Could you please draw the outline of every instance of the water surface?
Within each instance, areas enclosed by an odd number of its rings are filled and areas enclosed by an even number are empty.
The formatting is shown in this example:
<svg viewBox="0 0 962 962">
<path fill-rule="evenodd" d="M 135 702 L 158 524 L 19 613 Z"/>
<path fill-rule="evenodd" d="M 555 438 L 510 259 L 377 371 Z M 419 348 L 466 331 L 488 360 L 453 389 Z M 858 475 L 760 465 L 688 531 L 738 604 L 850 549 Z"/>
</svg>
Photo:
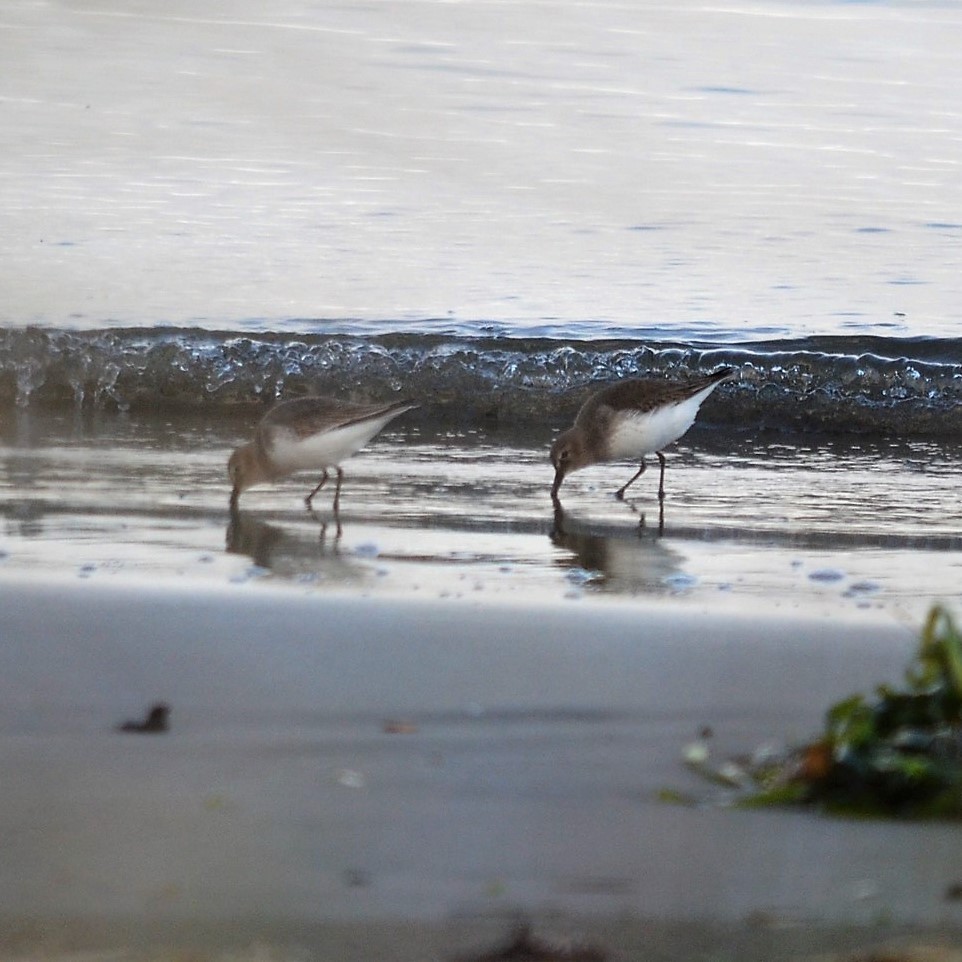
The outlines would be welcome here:
<svg viewBox="0 0 962 962">
<path fill-rule="evenodd" d="M 215 3 L 202 11 L 183 1 L 133 7 L 110 1 L 59 5 L 7 2 L 0 13 L 0 258 L 6 267 L 1 322 L 81 326 L 182 324 L 232 329 L 312 330 L 347 322 L 395 330 L 442 324 L 464 335 L 484 323 L 584 338 L 653 330 L 682 337 L 791 337 L 813 333 L 956 336 L 962 301 L 958 263 L 962 208 L 959 32 L 962 8 L 954 4 L 744 0 L 718 8 L 698 1 L 580 4 L 569 0 L 405 4 Z"/>
<path fill-rule="evenodd" d="M 658 511 L 656 470 L 638 480 L 628 505 L 614 501 L 613 492 L 634 471 L 629 464 L 598 466 L 570 476 L 563 488 L 563 513 L 554 513 L 548 495 L 552 473 L 546 454 L 548 440 L 536 429 L 455 430 L 412 415 L 346 464 L 339 532 L 323 492 L 312 517 L 302 503 L 314 480 L 305 475 L 245 492 L 237 518 L 229 517 L 225 464 L 230 448 L 244 437 L 245 422 L 208 424 L 202 419 L 157 419 L 129 416 L 23 418 L 0 452 L 0 571 L 6 577 L 59 578 L 230 586 L 255 592 L 261 584 L 284 585 L 309 593 L 335 589 L 379 595 L 474 598 L 483 603 L 535 597 L 565 605 L 586 597 L 676 599 L 680 605 L 856 612 L 881 610 L 917 622 L 932 602 L 962 603 L 962 512 L 958 506 L 959 448 L 949 442 L 848 441 L 814 437 L 800 443 L 697 428 L 669 453 L 664 511 Z"/>
</svg>

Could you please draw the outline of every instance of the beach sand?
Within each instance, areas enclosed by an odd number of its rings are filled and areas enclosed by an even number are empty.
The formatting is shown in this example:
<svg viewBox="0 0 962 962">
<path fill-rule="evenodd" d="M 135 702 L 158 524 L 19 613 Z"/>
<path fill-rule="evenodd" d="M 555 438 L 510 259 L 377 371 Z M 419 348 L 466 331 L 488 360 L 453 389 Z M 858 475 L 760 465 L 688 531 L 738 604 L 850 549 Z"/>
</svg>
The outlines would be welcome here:
<svg viewBox="0 0 962 962">
<path fill-rule="evenodd" d="M 632 958 L 795 958 L 808 951 L 881 943 L 907 931 L 953 931 L 962 911 L 948 893 L 960 881 L 957 827 L 830 819 L 811 812 L 741 812 L 716 804 L 715 790 L 681 765 L 681 749 L 709 724 L 719 757 L 811 733 L 827 703 L 881 680 L 897 678 L 915 643 L 911 633 L 875 616 L 849 619 L 727 615 L 665 603 L 485 604 L 457 599 L 425 602 L 282 590 L 182 590 L 6 581 L 0 584 L 2 727 L 3 786 L 4 864 L 0 890 L 7 953 L 184 948 L 213 952 L 260 944 L 285 953 L 305 948 L 320 958 L 437 958 L 502 941 L 513 920 L 530 919 L 548 933 L 591 939 Z M 159 699 L 171 705 L 171 731 L 163 735 L 122 735 L 114 727 Z M 665 788 L 703 799 L 693 807 L 660 801 Z"/>
<path fill-rule="evenodd" d="M 6 957 L 270 957 L 440 959 L 493 950 L 525 919 L 542 938 L 585 940 L 630 959 L 805 959 L 889 944 L 951 946 L 960 936 L 960 847 L 956 826 L 831 819 L 814 812 L 734 810 L 682 762 L 682 750 L 708 725 L 718 760 L 812 735 L 833 700 L 899 678 L 914 649 L 921 614 L 957 582 L 953 515 L 923 516 L 945 478 L 935 471 L 918 475 L 930 488 L 916 516 L 895 501 L 901 455 L 813 443 L 762 458 L 736 439 L 698 433 L 669 460 L 665 528 L 659 534 L 653 484 L 631 508 L 610 500 L 614 466 L 573 478 L 560 525 L 546 498 L 551 473 L 535 432 L 459 432 L 415 422 L 388 433 L 347 465 L 341 534 L 304 513 L 299 479 L 253 491 L 233 523 L 227 513 L 226 455 L 247 426 L 115 416 L 88 422 L 36 417 L 5 429 L 0 556 L 0 825 L 5 858 L 0 880 L 0 947 Z M 114 730 L 160 700 L 171 705 L 171 731 L 149 737 Z M 876 509 L 838 513 L 858 488 Z M 665 792 L 690 796 L 697 805 L 666 803 Z"/>
</svg>

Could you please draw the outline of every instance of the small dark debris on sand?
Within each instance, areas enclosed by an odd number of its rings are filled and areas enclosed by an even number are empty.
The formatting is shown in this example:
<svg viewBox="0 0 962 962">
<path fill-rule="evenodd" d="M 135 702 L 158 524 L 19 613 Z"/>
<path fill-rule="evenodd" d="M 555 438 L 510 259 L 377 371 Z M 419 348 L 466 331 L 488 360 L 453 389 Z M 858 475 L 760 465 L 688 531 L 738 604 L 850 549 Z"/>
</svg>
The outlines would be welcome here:
<svg viewBox="0 0 962 962">
<path fill-rule="evenodd" d="M 962 883 L 956 882 L 947 886 L 945 892 L 945 899 L 948 901 L 962 901 Z"/>
<path fill-rule="evenodd" d="M 164 733 L 169 730 L 169 721 L 170 707 L 164 703 L 156 703 L 150 707 L 143 721 L 134 721 L 128 720 L 117 727 L 118 731 L 128 733 L 144 733 L 149 734 Z"/>
<path fill-rule="evenodd" d="M 382 727 L 382 731 L 386 734 L 410 734 L 417 733 L 418 727 L 416 723 L 410 721 L 399 719 L 388 719 L 383 722 Z"/>
<path fill-rule="evenodd" d="M 591 945 L 563 942 L 550 942 L 534 936 L 528 923 L 523 923 L 516 928 L 509 941 L 499 948 L 458 958 L 455 962 L 607 962 L 609 955 L 605 950 Z"/>
</svg>

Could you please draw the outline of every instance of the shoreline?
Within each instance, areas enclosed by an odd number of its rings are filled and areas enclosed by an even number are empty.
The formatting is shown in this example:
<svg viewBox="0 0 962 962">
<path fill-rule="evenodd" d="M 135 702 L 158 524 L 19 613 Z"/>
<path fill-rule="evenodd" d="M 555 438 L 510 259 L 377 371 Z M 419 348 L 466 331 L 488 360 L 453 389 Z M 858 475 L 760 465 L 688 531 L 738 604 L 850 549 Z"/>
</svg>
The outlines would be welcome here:
<svg viewBox="0 0 962 962">
<path fill-rule="evenodd" d="M 235 521 L 228 510 L 227 455 L 250 431 L 250 425 L 129 416 L 88 422 L 27 420 L 0 453 L 4 475 L 0 480 L 0 574 L 12 578 L 61 578 L 104 585 L 167 581 L 175 588 L 285 583 L 299 590 L 343 591 L 397 597 L 473 597 L 494 605 L 526 599 L 560 603 L 603 596 L 614 601 L 683 599 L 695 606 L 752 611 L 778 604 L 785 610 L 869 611 L 879 608 L 920 623 L 932 601 L 962 606 L 956 572 L 962 550 L 952 451 L 930 446 L 827 442 L 805 446 L 694 429 L 670 453 L 663 513 L 651 484 L 639 482 L 635 501 L 620 503 L 611 494 L 633 472 L 630 465 L 605 465 L 579 472 L 564 484 L 563 513 L 551 510 L 547 431 L 501 430 L 455 433 L 406 425 L 385 433 L 348 462 L 341 508 L 342 534 L 339 538 L 326 500 L 312 517 L 302 500 L 312 480 L 308 475 L 247 491 Z"/>
</svg>

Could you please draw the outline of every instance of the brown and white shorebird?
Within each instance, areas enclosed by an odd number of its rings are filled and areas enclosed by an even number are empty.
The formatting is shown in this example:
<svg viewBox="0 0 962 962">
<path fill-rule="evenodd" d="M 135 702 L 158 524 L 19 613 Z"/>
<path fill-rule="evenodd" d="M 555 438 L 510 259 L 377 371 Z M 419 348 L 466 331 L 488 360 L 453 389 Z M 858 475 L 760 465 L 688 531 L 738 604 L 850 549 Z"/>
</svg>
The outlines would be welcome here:
<svg viewBox="0 0 962 962">
<path fill-rule="evenodd" d="M 304 499 L 310 511 L 313 499 L 327 481 L 329 469 L 335 469 L 337 478 L 333 508 L 337 513 L 343 474 L 340 462 L 351 456 L 367 443 L 394 418 L 419 405 L 406 401 L 383 404 L 360 404 L 324 397 L 312 396 L 281 402 L 271 409 L 258 424 L 253 441 L 236 449 L 229 458 L 228 473 L 233 485 L 230 501 L 231 510 L 236 510 L 240 494 L 253 485 L 278 480 L 296 472 L 310 470 L 322 472 L 320 481 Z"/>
<path fill-rule="evenodd" d="M 666 460 L 662 449 L 682 436 L 692 425 L 701 404 L 717 385 L 736 373 L 727 368 L 709 375 L 682 383 L 650 378 L 624 381 L 602 389 L 590 396 L 578 412 L 573 426 L 558 437 L 552 445 L 550 457 L 556 473 L 550 495 L 553 501 L 559 502 L 558 492 L 565 477 L 570 473 L 597 463 L 640 458 L 640 468 L 616 494 L 617 499 L 623 499 L 627 488 L 646 470 L 645 455 L 657 454 L 661 468 L 658 497 L 664 499 L 664 474 Z"/>
</svg>

